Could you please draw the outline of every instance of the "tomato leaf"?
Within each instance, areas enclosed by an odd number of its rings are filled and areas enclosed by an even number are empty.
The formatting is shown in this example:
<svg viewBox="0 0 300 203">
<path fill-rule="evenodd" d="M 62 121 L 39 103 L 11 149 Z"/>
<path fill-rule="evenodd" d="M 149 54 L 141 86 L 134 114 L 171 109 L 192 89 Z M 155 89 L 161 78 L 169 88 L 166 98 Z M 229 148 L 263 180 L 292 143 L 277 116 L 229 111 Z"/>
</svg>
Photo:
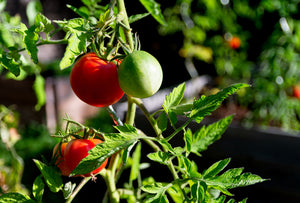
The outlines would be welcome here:
<svg viewBox="0 0 300 203">
<path fill-rule="evenodd" d="M 233 119 L 233 115 L 231 115 L 216 122 L 207 126 L 204 126 L 194 133 L 191 138 L 192 138 L 191 141 L 187 140 L 187 137 L 185 141 L 189 143 L 186 143 L 192 145 L 190 146 L 186 145 L 188 151 L 190 148 L 190 152 L 192 152 L 200 156 L 200 154 L 199 153 L 207 149 L 207 147 L 213 143 L 217 140 L 221 138 L 221 136 L 225 131 L 228 127 Z"/>
<path fill-rule="evenodd" d="M 35 32 L 35 28 L 36 28 L 34 25 L 28 28 L 27 29 L 26 25 L 23 23 L 20 24 L 20 29 L 17 31 L 23 35 L 23 42 L 25 46 L 27 52 L 31 58 L 33 62 L 37 64 L 38 63 L 38 59 L 37 52 L 38 54 L 38 49 L 36 45 L 37 41 L 38 43 L 39 38 L 38 34 Z"/>
<path fill-rule="evenodd" d="M 138 178 L 138 176 L 140 169 L 141 152 L 141 144 L 139 143 L 136 147 L 136 148 L 132 156 L 132 162 L 133 160 L 132 164 L 129 178 L 130 183 Z"/>
<path fill-rule="evenodd" d="M 16 77 L 20 75 L 20 66 L 13 58 L 9 56 L 4 52 L 0 53 L 0 66 L 2 66 L 8 70 L 16 76 Z"/>
<path fill-rule="evenodd" d="M 193 198 L 194 201 L 197 202 L 203 202 L 204 198 L 205 200 L 205 195 L 207 188 L 207 184 L 206 186 L 205 182 L 201 181 L 196 181 L 191 187 L 191 194 Z"/>
<path fill-rule="evenodd" d="M 42 198 L 44 191 L 44 187 L 45 185 L 42 179 L 42 177 L 40 174 L 34 181 L 32 189 L 32 192 L 35 199 L 39 202 L 43 201 L 42 200 Z"/>
<path fill-rule="evenodd" d="M 183 98 L 185 89 L 185 83 L 183 83 L 173 89 L 172 92 L 167 95 L 165 100 L 163 104 L 163 107 L 166 109 L 170 109 L 172 107 L 179 105 Z"/>
<path fill-rule="evenodd" d="M 150 13 L 145 13 L 141 14 L 138 14 L 130 16 L 128 20 L 129 20 L 129 23 L 132 23 L 142 19 L 148 16 Z"/>
<path fill-rule="evenodd" d="M 143 137 L 137 132 L 137 129 L 132 126 L 124 124 L 126 125 L 122 126 L 117 126 L 116 129 L 120 132 L 118 133 L 112 133 L 104 134 L 103 136 L 105 141 L 102 143 L 97 145 L 92 149 L 89 151 L 89 155 L 83 159 L 81 161 L 76 168 L 72 171 L 70 175 L 83 174 L 89 173 L 90 171 L 94 170 L 100 166 L 107 158 L 119 151 L 123 149 L 125 149 L 134 143 L 138 141 L 138 139 Z"/>
<path fill-rule="evenodd" d="M 203 172 L 203 178 L 208 178 L 213 177 L 222 171 L 229 163 L 231 159 L 229 158 L 227 159 L 226 159 L 219 161 L 215 163 Z"/>
<path fill-rule="evenodd" d="M 177 118 L 176 109 L 174 112 L 174 108 L 175 110 L 178 104 L 179 105 L 183 98 L 185 89 L 185 85 L 184 83 L 176 87 L 172 90 L 172 92 L 167 95 L 165 101 L 164 99 L 163 107 L 170 120 L 171 124 L 174 126 L 177 122 Z"/>
<path fill-rule="evenodd" d="M 38 160 L 34 160 L 34 161 L 36 165 L 40 171 L 45 180 L 45 181 L 49 188 L 52 192 L 57 192 L 61 190 L 63 186 L 63 182 L 60 174 L 57 169 L 53 166 L 49 166 L 45 164 Z"/>
<path fill-rule="evenodd" d="M 74 12 L 83 18 L 88 19 L 89 15 L 89 13 L 84 12 L 81 10 L 71 5 L 67 4 L 66 6 Z"/>
<path fill-rule="evenodd" d="M 167 161 L 173 156 L 171 153 L 159 151 L 157 152 L 151 153 L 146 156 L 153 161 L 155 161 L 165 165 L 167 165 Z"/>
<path fill-rule="evenodd" d="M 42 106 L 46 103 L 46 96 L 44 88 L 45 88 L 45 82 L 44 78 L 40 75 L 36 75 L 35 82 L 34 80 L 33 88 L 36 94 L 37 98 L 37 104 L 35 105 L 35 109 L 38 110 L 40 110 Z"/>
<path fill-rule="evenodd" d="M 23 203 L 27 202 L 25 203 L 36 202 L 32 200 L 28 196 L 23 194 L 13 192 L 11 193 L 7 193 L 1 194 L 0 199 L 0 203 Z"/>
<path fill-rule="evenodd" d="M 263 179 L 259 176 L 254 174 L 248 173 L 241 173 L 243 172 L 243 168 L 233 168 L 235 169 L 230 169 L 225 172 L 219 176 L 217 176 L 205 179 L 205 181 L 208 185 L 213 186 L 218 186 L 220 190 L 221 189 L 227 190 L 228 189 L 232 189 L 238 187 L 242 187 L 247 186 L 266 181 L 266 179 Z"/>
<path fill-rule="evenodd" d="M 143 191 L 151 194 L 156 194 L 154 195 L 153 195 L 149 198 L 143 201 L 146 203 L 154 202 L 157 203 L 164 203 L 168 202 L 167 198 L 165 194 L 168 188 L 172 186 L 172 184 L 157 182 L 156 183 L 145 185 L 141 188 Z"/>
<path fill-rule="evenodd" d="M 40 13 L 38 13 L 35 18 L 35 24 L 37 33 L 38 32 L 45 32 L 47 34 L 51 32 L 51 31 L 55 29 L 53 24 L 52 24 L 51 20 L 47 18 L 47 17 Z"/>
<path fill-rule="evenodd" d="M 61 27 L 62 25 L 67 32 L 67 35 L 69 35 L 68 42 L 64 56 L 60 62 L 60 68 L 61 70 L 66 68 L 72 65 L 74 62 L 77 56 L 78 56 L 86 51 L 88 45 L 88 41 L 90 37 L 89 28 L 87 21 L 81 18 L 77 18 L 66 21 L 68 22 L 62 21 L 56 21 L 54 22 L 58 23 Z"/>
<path fill-rule="evenodd" d="M 189 160 L 187 157 L 183 156 L 179 156 L 180 165 L 183 170 L 183 171 L 188 177 L 199 178 L 201 177 L 201 175 L 198 171 L 198 169 L 197 164 L 193 161 Z"/>
<path fill-rule="evenodd" d="M 194 101 L 192 110 L 191 111 L 188 116 L 189 117 L 199 123 L 205 116 L 209 115 L 220 106 L 222 101 L 226 99 L 229 96 L 233 94 L 238 90 L 242 88 L 249 87 L 249 85 L 248 84 L 238 83 L 240 84 L 235 84 L 224 89 L 216 94 L 208 96 L 207 97 L 203 95 L 198 100 Z"/>
<path fill-rule="evenodd" d="M 165 131 L 167 129 L 168 121 L 167 116 L 163 111 L 156 120 L 158 128 L 159 128 L 161 132 Z"/>
<path fill-rule="evenodd" d="M 141 3 L 146 9 L 153 17 L 156 21 L 163 25 L 167 23 L 166 22 L 163 16 L 160 8 L 160 4 L 159 4 L 153 0 L 140 0 Z"/>
</svg>

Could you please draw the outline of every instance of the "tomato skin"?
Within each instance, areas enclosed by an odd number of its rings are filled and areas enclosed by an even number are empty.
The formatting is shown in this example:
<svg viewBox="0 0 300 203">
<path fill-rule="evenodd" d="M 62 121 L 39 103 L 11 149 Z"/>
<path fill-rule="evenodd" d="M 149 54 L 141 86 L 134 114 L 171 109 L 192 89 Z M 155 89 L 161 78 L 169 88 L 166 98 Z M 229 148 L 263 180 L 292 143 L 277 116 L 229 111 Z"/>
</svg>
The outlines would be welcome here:
<svg viewBox="0 0 300 203">
<path fill-rule="evenodd" d="M 158 61 L 150 54 L 144 51 L 135 51 L 125 57 L 121 63 L 119 67 L 118 74 L 119 82 L 120 86 L 124 92 L 128 95 L 139 98 L 144 98 L 149 97 L 156 93 L 159 89 L 162 83 L 163 75 L 162 69 Z"/>
<path fill-rule="evenodd" d="M 293 96 L 298 99 L 300 99 L 300 86 L 299 85 L 295 85 L 294 87 L 293 85 Z"/>
<path fill-rule="evenodd" d="M 64 158 L 67 168 L 69 172 L 68 177 L 72 171 L 76 168 L 80 161 L 88 155 L 88 151 L 95 147 L 97 144 L 102 143 L 102 141 L 98 139 L 74 139 L 69 142 L 66 146 L 64 153 Z M 108 161 L 108 159 L 107 159 L 101 164 L 102 165 L 88 174 L 78 175 L 79 176 L 88 177 L 92 175 L 92 174 L 96 174 L 100 172 L 106 165 Z"/>
<path fill-rule="evenodd" d="M 90 105 L 98 107 L 105 107 L 115 103 L 120 100 L 124 93 L 120 87 L 118 80 L 117 67 L 113 62 L 109 62 L 101 59 L 94 53 L 92 52 L 86 54 L 79 58 L 72 68 L 70 76 L 70 83 L 72 88 L 74 92 L 81 100 Z"/>
<path fill-rule="evenodd" d="M 55 164 L 61 171 L 62 175 L 66 176 L 70 176 L 69 175 L 71 171 L 68 168 L 65 162 L 64 158 L 64 154 L 65 148 L 67 144 L 66 142 L 62 142 L 64 143 L 60 143 L 56 144 L 53 150 L 53 156 L 52 156 L 55 160 Z M 60 146 L 60 150 L 59 148 Z"/>
<path fill-rule="evenodd" d="M 229 40 L 229 44 L 232 49 L 238 49 L 240 47 L 241 43 L 240 39 L 238 38 L 240 37 L 233 37 Z"/>
</svg>

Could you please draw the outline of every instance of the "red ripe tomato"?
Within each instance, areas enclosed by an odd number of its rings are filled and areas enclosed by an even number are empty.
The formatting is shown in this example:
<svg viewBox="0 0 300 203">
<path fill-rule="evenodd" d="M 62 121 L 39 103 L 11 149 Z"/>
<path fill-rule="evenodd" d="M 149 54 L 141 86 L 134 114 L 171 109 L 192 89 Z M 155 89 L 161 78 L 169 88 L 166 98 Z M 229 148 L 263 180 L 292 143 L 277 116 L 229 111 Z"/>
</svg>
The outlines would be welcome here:
<svg viewBox="0 0 300 203">
<path fill-rule="evenodd" d="M 53 157 L 55 161 L 56 166 L 61 170 L 63 176 L 69 176 L 70 172 L 71 172 L 68 168 L 64 160 L 64 154 L 65 148 L 67 144 L 65 141 L 64 143 L 60 143 L 56 144 L 56 145 L 53 150 Z M 60 150 L 59 148 L 60 146 Z"/>
<path fill-rule="evenodd" d="M 113 62 L 109 62 L 101 59 L 93 52 L 84 55 L 75 63 L 71 71 L 70 78 L 70 83 L 72 88 L 74 92 L 81 100 L 90 105 L 98 107 L 103 107 L 108 106 L 115 103 L 120 100 L 124 93 L 119 85 L 118 79 L 117 68 Z"/>
<path fill-rule="evenodd" d="M 296 85 L 293 87 L 293 96 L 299 99 L 300 99 L 300 86 Z"/>
<path fill-rule="evenodd" d="M 229 40 L 229 44 L 232 49 L 238 49 L 240 47 L 241 43 L 240 39 L 238 38 L 240 37 L 233 37 Z"/>
<path fill-rule="evenodd" d="M 76 168 L 80 161 L 88 155 L 88 151 L 95 147 L 97 144 L 102 143 L 102 141 L 98 139 L 74 139 L 69 142 L 66 147 L 64 153 L 64 160 L 68 170 L 69 171 L 71 172 Z M 102 164 L 102 165 L 88 174 L 78 175 L 81 176 L 88 177 L 95 174 L 99 173 L 106 165 L 108 161 L 108 159 L 106 159 Z"/>
</svg>

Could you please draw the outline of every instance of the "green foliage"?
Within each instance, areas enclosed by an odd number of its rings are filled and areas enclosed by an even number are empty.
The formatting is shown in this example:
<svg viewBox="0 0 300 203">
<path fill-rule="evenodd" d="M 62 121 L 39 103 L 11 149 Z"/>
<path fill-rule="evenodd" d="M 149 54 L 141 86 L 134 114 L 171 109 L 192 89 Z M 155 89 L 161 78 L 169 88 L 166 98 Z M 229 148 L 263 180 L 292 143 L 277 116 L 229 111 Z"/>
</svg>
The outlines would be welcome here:
<svg viewBox="0 0 300 203">
<path fill-rule="evenodd" d="M 190 123 L 199 124 L 203 119 L 217 109 L 226 98 L 249 85 L 241 83 L 234 84 L 213 95 L 207 96 L 202 96 L 191 103 L 184 103 L 183 98 L 185 90 L 184 82 L 166 96 L 161 108 L 151 115 L 147 110 L 140 99 L 128 96 L 128 112 L 124 125 L 111 106 L 106 108 L 113 120 L 115 130 L 107 132 L 83 125 L 67 118 L 66 130 L 56 135 L 64 142 L 74 139 L 99 137 L 104 140 L 89 151 L 87 156 L 83 158 L 70 175 L 87 174 L 100 166 L 109 157 L 109 165 L 99 173 L 105 181 L 107 188 L 104 199 L 108 199 L 112 202 L 119 202 L 124 199 L 130 202 L 225 202 L 227 197 L 233 195 L 229 190 L 234 188 L 247 186 L 266 181 L 259 176 L 249 173 L 244 173 L 242 168 L 229 169 L 224 171 L 230 162 L 230 158 L 215 163 L 206 169 L 200 169 L 200 165 L 191 159 L 191 154 L 201 155 L 203 151 L 220 138 L 232 121 L 233 116 L 229 116 L 207 126 L 199 125 L 199 129 L 195 133 L 188 127 Z M 112 1 L 105 6 L 100 6 L 100 0 L 82 0 L 83 6 L 79 8 L 69 5 L 67 6 L 80 16 L 73 19 L 52 21 L 39 12 L 42 10 L 38 1 L 31 2 L 27 9 L 29 22 L 28 26 L 19 21 L 14 28 L 8 31 L 16 35 L 20 43 L 16 43 L 14 38 L 7 38 L 5 42 L 0 44 L 3 48 L 1 52 L 1 65 L 18 77 L 24 69 L 24 65 L 34 65 L 32 72 L 36 75 L 35 90 L 40 97 L 36 109 L 40 108 L 46 99 L 41 87 L 45 84 L 38 66 L 38 46 L 46 44 L 67 44 L 64 56 L 60 62 L 60 68 L 64 69 L 72 65 L 79 55 L 88 51 L 93 51 L 102 58 L 109 60 L 121 58 L 135 50 L 140 48 L 139 39 L 131 32 L 130 23 L 149 15 L 147 14 L 136 14 L 128 18 L 123 0 Z M 50 162 L 34 159 L 34 163 L 41 173 L 34 181 L 31 196 L 13 192 L 1 195 L 0 202 L 42 202 L 46 186 L 53 193 L 61 193 L 67 202 L 71 202 L 79 191 L 90 179 L 95 180 L 94 176 L 85 178 L 77 185 L 70 176 L 63 179 L 54 157 Z M 170 172 L 170 178 L 168 182 L 157 181 L 151 176 L 144 177 L 143 169 L 151 167 L 151 161 L 160 164 Z M 140 107 L 153 129 L 155 134 L 150 136 L 147 132 L 143 132 L 134 125 L 135 107 Z M 150 14 L 161 24 L 166 24 L 159 4 L 153 0 L 140 0 L 140 2 Z M 199 24 L 203 27 L 214 30 L 225 22 L 217 14 L 216 16 L 220 22 L 209 26 L 209 19 L 199 20 Z M 147 157 L 150 163 L 141 163 L 144 144 L 148 144 L 153 150 Z M 207 13 L 219 8 L 217 1 L 205 1 Z M 201 42 L 205 39 L 204 33 L 197 29 L 185 34 L 191 36 L 196 33 L 200 33 L 194 41 Z M 125 170 L 129 170 L 128 177 L 128 183 L 117 184 L 120 177 Z M 52 38 L 59 30 L 64 30 L 66 34 L 62 40 L 53 40 Z M 195 46 L 192 54 L 200 56 L 197 51 L 205 51 L 209 49 Z M 36 139 L 33 132 L 29 132 L 30 137 L 40 144 L 35 147 L 43 147 L 44 143 Z M 183 146 L 171 144 L 171 140 L 175 138 L 182 141 Z M 179 116 L 185 119 L 185 123 L 179 125 L 178 118 Z M 26 51 L 26 64 L 23 58 L 23 51 Z M 0 3 L 0 10 L 4 8 L 3 0 Z M 3 20 L 1 12 L 1 22 L 7 22 L 10 18 Z M 184 1 L 188 6 L 191 1 Z M 183 12 L 189 11 L 187 6 Z M 22 147 L 24 143 L 19 143 L 19 147 Z M 234 202 L 232 198 L 227 202 Z"/>
<path fill-rule="evenodd" d="M 299 56 L 299 22 L 296 15 L 299 10 L 299 1 L 265 0 L 257 2 L 232 0 L 227 3 L 218 0 L 204 1 L 181 0 L 164 10 L 164 14 L 167 24 L 159 28 L 160 35 L 170 35 L 179 32 L 183 34 L 183 45 L 179 53 L 183 57 L 189 62 L 194 62 L 195 67 L 190 65 L 186 68 L 193 78 L 196 71 L 201 69 L 196 64 L 207 65 L 208 69 L 212 64 L 217 74 L 216 85 L 220 88 L 224 88 L 230 84 L 239 82 L 252 83 L 252 88 L 237 95 L 237 105 L 243 105 L 251 111 L 242 121 L 248 126 L 257 125 L 276 126 L 289 131 L 300 130 L 299 113 L 299 101 L 293 97 L 292 88 L 300 82 Z M 232 37 L 238 37 L 241 42 L 240 46 L 234 50 L 229 44 Z"/>
</svg>

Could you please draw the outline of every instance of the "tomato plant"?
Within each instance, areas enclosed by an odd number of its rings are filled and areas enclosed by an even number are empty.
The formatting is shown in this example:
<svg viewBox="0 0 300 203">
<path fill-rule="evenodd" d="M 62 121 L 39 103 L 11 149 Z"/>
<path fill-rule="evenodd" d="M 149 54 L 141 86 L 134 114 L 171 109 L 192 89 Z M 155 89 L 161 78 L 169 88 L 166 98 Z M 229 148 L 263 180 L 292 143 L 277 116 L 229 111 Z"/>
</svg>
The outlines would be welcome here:
<svg viewBox="0 0 300 203">
<path fill-rule="evenodd" d="M 162 83 L 163 73 L 160 65 L 156 58 L 150 54 L 144 51 L 134 51 L 134 52 L 126 56 L 120 65 L 118 73 L 119 82 L 121 87 L 125 93 L 131 96 L 139 98 L 145 98 L 151 96 L 158 91 Z"/>
<path fill-rule="evenodd" d="M 96 107 L 104 107 L 114 122 L 114 132 L 106 133 L 76 122 L 67 117 L 65 131 L 60 130 L 54 135 L 60 139 L 62 144 L 57 144 L 53 151 L 54 162 L 33 160 L 41 173 L 34 181 L 31 196 L 19 193 L 8 193 L 0 196 L 0 202 L 12 201 L 17 202 L 42 202 L 43 198 L 48 198 L 43 194 L 46 186 L 54 193 L 62 192 L 63 197 L 67 203 L 72 201 L 94 174 L 99 174 L 104 179 L 107 189 L 103 194 L 104 202 L 118 203 L 124 200 L 128 202 L 208 202 L 212 201 L 225 203 L 227 197 L 233 195 L 229 190 L 259 183 L 266 180 L 254 174 L 244 173 L 242 168 L 230 169 L 224 171 L 230 162 L 230 158 L 218 161 L 205 169 L 195 161 L 191 155 L 200 156 L 203 151 L 221 137 L 233 119 L 233 114 L 209 125 L 199 125 L 199 130 L 193 132 L 188 125 L 196 125 L 218 108 L 224 100 L 242 88 L 248 88 L 249 85 L 242 83 L 234 84 L 212 95 L 199 97 L 190 102 L 184 98 L 185 88 L 185 83 L 179 85 L 166 95 L 161 107 L 152 114 L 145 107 L 141 98 L 149 97 L 159 90 L 162 82 L 162 69 L 158 61 L 151 55 L 145 51 L 141 51 L 138 35 L 132 33 L 130 24 L 147 16 L 149 14 L 139 14 L 128 16 L 124 0 L 112 0 L 105 6 L 100 5 L 100 0 L 90 1 L 83 0 L 83 7 L 78 8 L 68 5 L 80 17 L 73 19 L 52 21 L 40 13 L 34 19 L 34 24 L 28 28 L 22 23 L 18 32 L 23 37 L 24 45 L 19 51 L 11 47 L 0 52 L 0 58 L 4 59 L 2 63 L 9 70 L 17 74 L 19 69 L 16 59 L 20 58 L 20 53 L 26 50 L 33 63 L 38 63 L 38 46 L 45 44 L 67 43 L 65 54 L 59 63 L 61 70 L 73 66 L 70 76 L 70 84 L 76 95 L 85 102 Z M 152 162 L 161 164 L 169 173 L 167 182 L 161 182 L 151 175 L 146 177 L 141 171 L 148 167 L 152 167 Z M 159 23 L 166 24 L 159 5 L 155 0 L 141 0 L 142 5 Z M 120 118 L 112 105 L 120 99 L 123 94 L 122 87 L 127 96 L 128 107 L 125 122 Z M 138 128 L 135 123 L 136 108 L 140 109 L 153 130 L 144 132 Z M 65 37 L 60 40 L 51 40 L 52 35 L 62 30 L 66 32 Z M 141 149 L 145 144 L 153 150 L 146 155 L 148 163 L 142 163 L 142 157 L 146 151 Z M 112 61 L 122 59 L 119 69 Z M 78 185 L 72 177 L 80 176 L 81 181 Z M 184 117 L 185 123 L 177 122 L 179 116 Z M 175 137 L 182 143 L 172 142 Z M 94 138 L 101 135 L 102 140 Z M 63 179 L 61 175 L 70 176 Z"/>
<path fill-rule="evenodd" d="M 83 101 L 93 106 L 99 107 L 103 107 L 111 105 L 115 103 L 120 100 L 124 93 L 119 85 L 117 71 L 117 66 L 113 62 L 109 62 L 101 59 L 94 53 L 87 53 L 78 59 L 78 60 L 74 65 L 71 72 L 70 77 L 70 83 L 73 90 L 76 95 Z"/>
</svg>

